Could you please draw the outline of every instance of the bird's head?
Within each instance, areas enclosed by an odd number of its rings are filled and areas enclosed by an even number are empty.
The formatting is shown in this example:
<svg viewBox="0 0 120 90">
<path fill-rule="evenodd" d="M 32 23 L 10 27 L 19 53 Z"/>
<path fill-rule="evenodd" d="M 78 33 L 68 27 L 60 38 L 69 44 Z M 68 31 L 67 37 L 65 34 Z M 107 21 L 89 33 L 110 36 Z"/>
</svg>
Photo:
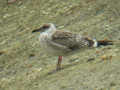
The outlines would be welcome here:
<svg viewBox="0 0 120 90">
<path fill-rule="evenodd" d="M 52 23 L 47 23 L 49 24 L 44 24 L 39 28 L 32 31 L 32 33 L 39 32 L 44 32 L 49 30 L 53 31 L 51 30 L 56 30 L 56 26 Z"/>
</svg>

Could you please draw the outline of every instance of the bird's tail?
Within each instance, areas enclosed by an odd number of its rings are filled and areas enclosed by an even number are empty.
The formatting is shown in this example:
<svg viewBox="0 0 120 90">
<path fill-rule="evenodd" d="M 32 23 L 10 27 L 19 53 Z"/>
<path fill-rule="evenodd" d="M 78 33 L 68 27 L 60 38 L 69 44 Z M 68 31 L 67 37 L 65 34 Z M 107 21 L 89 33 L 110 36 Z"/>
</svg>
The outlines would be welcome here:
<svg viewBox="0 0 120 90">
<path fill-rule="evenodd" d="M 105 46 L 109 45 L 113 45 L 114 43 L 114 41 L 110 40 L 105 40 L 107 39 L 103 40 L 98 40 L 98 41 L 93 39 L 94 45 L 93 43 L 93 47 Z"/>
<path fill-rule="evenodd" d="M 104 45 L 103 46 L 109 45 L 113 45 L 114 43 L 114 41 L 110 40 L 98 40 L 100 41 L 96 41 L 98 42 L 98 46 Z"/>
<path fill-rule="evenodd" d="M 105 39 L 103 40 L 99 40 L 87 38 L 84 39 L 87 40 L 89 42 L 89 46 L 92 47 L 97 47 L 102 46 L 113 45 L 114 43 L 114 41 Z"/>
</svg>

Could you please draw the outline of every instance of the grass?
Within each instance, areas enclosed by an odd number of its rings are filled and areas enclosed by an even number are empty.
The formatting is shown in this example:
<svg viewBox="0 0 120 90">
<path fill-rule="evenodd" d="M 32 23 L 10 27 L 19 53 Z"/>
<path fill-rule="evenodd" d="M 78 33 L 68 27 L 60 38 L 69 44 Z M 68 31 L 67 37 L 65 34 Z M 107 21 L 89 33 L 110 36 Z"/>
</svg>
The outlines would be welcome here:
<svg viewBox="0 0 120 90">
<path fill-rule="evenodd" d="M 0 89 L 3 90 L 118 90 L 120 87 L 120 70 L 119 72 L 120 64 L 119 60 L 120 56 L 120 45 L 119 43 L 112 46 L 103 47 L 92 49 L 85 50 L 84 52 L 77 53 L 73 55 L 68 57 L 64 57 L 63 64 L 64 69 L 58 72 L 51 74 L 48 73 L 56 68 L 57 57 L 51 56 L 46 55 L 41 49 L 38 41 L 38 37 L 39 33 L 37 34 L 33 34 L 30 32 L 34 29 L 39 28 L 41 24 L 50 22 L 54 23 L 59 26 L 58 29 L 65 29 L 75 33 L 79 33 L 83 35 L 89 36 L 93 38 L 97 38 L 98 40 L 106 38 L 113 40 L 120 40 L 120 12 L 119 10 L 120 6 L 120 2 L 117 0 L 75 0 L 68 1 L 62 0 L 18 0 L 17 2 L 8 5 L 5 0 L 0 0 L 0 12 L 1 10 L 0 17 Z M 109 58 L 102 59 L 104 55 Z M 89 61 L 90 58 L 94 58 L 95 60 Z M 110 58 L 108 57 L 113 56 Z"/>
</svg>

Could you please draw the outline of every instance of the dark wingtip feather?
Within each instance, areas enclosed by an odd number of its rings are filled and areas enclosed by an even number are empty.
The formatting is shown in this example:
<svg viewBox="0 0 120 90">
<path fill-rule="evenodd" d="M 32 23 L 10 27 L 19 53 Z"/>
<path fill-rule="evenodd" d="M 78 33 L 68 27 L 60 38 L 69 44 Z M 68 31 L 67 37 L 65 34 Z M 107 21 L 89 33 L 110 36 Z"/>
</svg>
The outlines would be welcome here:
<svg viewBox="0 0 120 90">
<path fill-rule="evenodd" d="M 99 40 L 98 42 L 98 46 L 102 46 L 103 44 L 103 46 L 112 45 L 114 44 L 112 40 Z"/>
</svg>

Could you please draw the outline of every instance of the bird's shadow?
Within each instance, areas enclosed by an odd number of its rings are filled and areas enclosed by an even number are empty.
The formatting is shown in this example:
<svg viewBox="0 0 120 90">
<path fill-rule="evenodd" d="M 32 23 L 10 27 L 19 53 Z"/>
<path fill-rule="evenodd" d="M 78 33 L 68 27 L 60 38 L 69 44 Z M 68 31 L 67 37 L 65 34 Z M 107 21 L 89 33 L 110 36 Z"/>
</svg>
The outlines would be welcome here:
<svg viewBox="0 0 120 90">
<path fill-rule="evenodd" d="M 56 69 L 50 71 L 50 70 L 41 75 L 40 78 L 41 80 L 46 78 L 51 75 L 57 74 L 57 73 L 62 71 L 75 65 L 79 64 L 81 62 L 76 62 L 69 64 L 65 65 L 64 64 L 60 70 L 56 70 Z"/>
<path fill-rule="evenodd" d="M 71 67 L 80 63 L 81 62 L 75 62 L 70 64 L 64 65 L 63 65 L 61 69 L 57 70 L 53 70 L 47 73 L 47 75 L 51 75 L 64 70 Z"/>
</svg>

